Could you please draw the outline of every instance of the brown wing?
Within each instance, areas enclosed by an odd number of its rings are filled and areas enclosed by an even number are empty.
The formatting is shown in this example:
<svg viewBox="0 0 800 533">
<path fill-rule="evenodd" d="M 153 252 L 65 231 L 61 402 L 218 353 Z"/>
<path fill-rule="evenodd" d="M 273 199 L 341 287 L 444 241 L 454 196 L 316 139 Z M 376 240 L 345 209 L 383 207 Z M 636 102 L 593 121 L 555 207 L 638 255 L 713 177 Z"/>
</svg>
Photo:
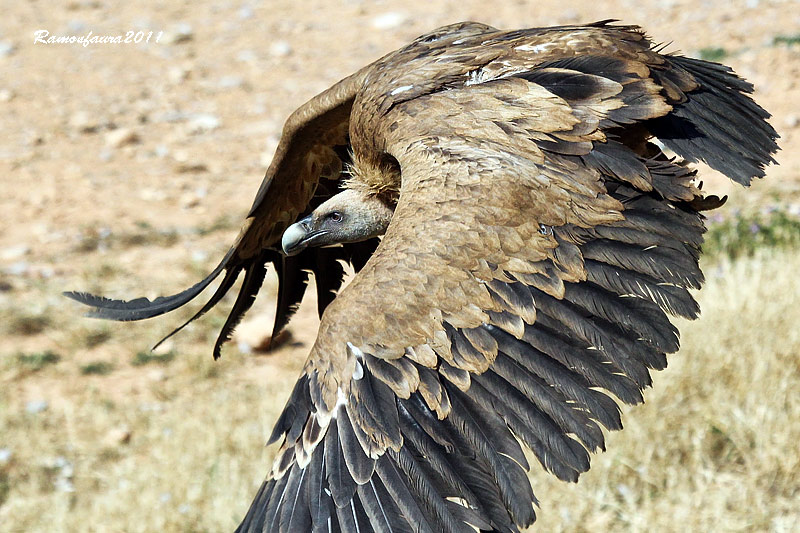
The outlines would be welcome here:
<svg viewBox="0 0 800 533">
<path fill-rule="evenodd" d="M 589 468 L 589 452 L 604 448 L 603 428 L 621 429 L 620 412 L 614 397 L 625 403 L 640 403 L 652 370 L 666 367 L 666 354 L 678 350 L 678 333 L 667 315 L 695 318 L 699 309 L 689 292 L 704 280 L 697 264 L 705 225 L 697 208 L 720 206 L 720 199 L 702 198 L 689 169 L 646 141 L 653 129 L 686 157 L 705 159 L 741 182 L 760 175 L 776 149 L 774 130 L 765 122 L 766 113 L 744 94 L 750 88 L 726 68 L 701 61 L 656 55 L 639 33 L 611 29 L 630 37 L 580 55 L 567 45 L 564 54 L 519 71 L 520 57 L 501 57 L 498 77 L 475 72 L 466 85 L 427 89 L 400 103 L 379 97 L 414 90 L 413 78 L 392 73 L 391 85 L 371 85 L 354 110 L 354 120 L 369 126 L 371 147 L 381 147 L 399 163 L 402 181 L 398 205 L 385 237 L 363 269 L 325 311 L 311 356 L 270 441 L 283 440 L 272 470 L 238 531 L 459 531 L 472 530 L 515 531 L 534 522 L 534 498 L 525 472 L 530 468 L 520 443 L 530 448 L 544 469 L 573 482 Z M 523 32 L 511 32 L 508 40 L 525 47 Z M 563 42 L 580 42 L 581 29 Z M 742 139 L 744 127 L 753 135 L 747 143 Z M 538 46 L 533 38 L 524 53 Z"/>
<path fill-rule="evenodd" d="M 243 227 L 233 246 L 209 276 L 183 292 L 151 301 L 145 298 L 128 301 L 114 300 L 74 291 L 64 294 L 95 309 L 87 316 L 124 321 L 145 319 L 166 313 L 186 304 L 198 295 L 224 271 L 225 275 L 219 287 L 206 304 L 192 318 L 168 335 L 172 335 L 216 305 L 234 284 L 242 271 L 245 275 L 237 298 L 215 344 L 214 356 L 219 358 L 221 346 L 228 339 L 233 329 L 252 304 L 265 276 L 268 263 L 272 263 L 278 272 L 279 286 L 276 318 L 273 337 L 283 328 L 303 297 L 310 271 L 315 275 L 320 315 L 340 287 L 344 273 L 340 261 L 348 261 L 359 271 L 377 245 L 377 240 L 326 249 L 309 249 L 289 259 L 280 252 L 280 239 L 284 230 L 299 217 L 304 216 L 340 189 L 344 169 L 350 158 L 348 127 L 354 96 L 363 83 L 366 69 L 362 69 L 314 98 L 294 112 L 286 122 L 280 142 Z"/>
</svg>

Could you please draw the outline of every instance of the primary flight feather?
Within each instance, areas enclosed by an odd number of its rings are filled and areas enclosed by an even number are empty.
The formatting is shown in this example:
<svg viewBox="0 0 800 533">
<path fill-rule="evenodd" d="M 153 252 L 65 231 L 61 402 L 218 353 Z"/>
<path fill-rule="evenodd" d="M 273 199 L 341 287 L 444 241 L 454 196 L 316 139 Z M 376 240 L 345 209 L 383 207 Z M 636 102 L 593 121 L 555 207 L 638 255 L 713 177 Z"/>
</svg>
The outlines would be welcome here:
<svg viewBox="0 0 800 533">
<path fill-rule="evenodd" d="M 315 276 L 321 321 L 315 344 L 269 442 L 281 442 L 273 467 L 237 531 L 518 531 L 536 519 L 523 444 L 546 470 L 570 482 L 589 469 L 589 453 L 605 447 L 603 430 L 622 428 L 617 402 L 640 403 L 652 370 L 666 367 L 666 354 L 678 351 L 678 333 L 667 315 L 695 318 L 700 310 L 689 292 L 704 281 L 698 262 L 705 225 L 701 211 L 721 206 L 725 199 L 703 195 L 687 162 L 702 161 L 743 185 L 762 175 L 778 145 L 766 112 L 748 96 L 753 87 L 723 65 L 659 52 L 638 28 L 605 23 L 503 31 L 472 22 L 439 28 L 349 76 L 299 108 L 288 119 L 275 155 L 236 243 L 209 277 L 179 295 L 123 302 L 74 292 L 67 295 L 94 308 L 90 315 L 119 321 L 154 317 L 186 304 L 222 274 L 223 282 L 194 319 L 216 305 L 244 271 L 243 285 L 214 348 L 214 357 L 255 298 L 270 263 L 280 278 L 275 332 L 284 327 L 301 300 L 310 272 Z M 344 290 L 342 260 L 352 263 L 357 273 Z"/>
</svg>

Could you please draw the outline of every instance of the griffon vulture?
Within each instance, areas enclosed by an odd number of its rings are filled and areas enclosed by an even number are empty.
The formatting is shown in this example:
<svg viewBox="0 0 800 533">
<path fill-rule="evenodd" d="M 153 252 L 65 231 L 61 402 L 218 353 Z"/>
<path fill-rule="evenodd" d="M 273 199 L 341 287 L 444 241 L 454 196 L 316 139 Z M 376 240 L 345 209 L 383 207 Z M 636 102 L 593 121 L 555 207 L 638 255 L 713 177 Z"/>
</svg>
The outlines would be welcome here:
<svg viewBox="0 0 800 533">
<path fill-rule="evenodd" d="M 602 22 L 587 25 L 503 31 L 478 23 L 461 23 L 434 30 L 340 81 L 299 108 L 287 120 L 279 146 L 237 240 L 217 268 L 202 282 L 174 296 L 118 301 L 76 292 L 67 295 L 94 308 L 89 315 L 114 320 L 137 320 L 157 316 L 188 303 L 221 274 L 221 285 L 194 318 L 216 305 L 244 271 L 242 286 L 214 348 L 214 357 L 254 299 L 271 263 L 280 281 L 275 332 L 284 327 L 301 299 L 311 272 L 315 277 L 321 318 L 317 339 L 269 442 L 281 442 L 274 464 L 238 531 L 296 532 L 301 531 L 517 531 L 535 520 L 525 445 L 545 470 L 571 482 L 590 467 L 590 453 L 604 448 L 604 432 L 622 428 L 618 403 L 640 404 L 652 370 L 662 370 L 679 346 L 678 332 L 667 315 L 696 318 L 699 308 L 689 291 L 704 281 L 698 263 L 705 226 L 701 211 L 719 207 L 725 200 L 703 194 L 688 163 L 702 161 L 743 185 L 762 175 L 778 145 L 766 112 L 748 96 L 753 87 L 724 65 L 662 52 L 636 27 Z M 342 259 L 351 263 L 357 273 L 342 291 Z"/>
</svg>

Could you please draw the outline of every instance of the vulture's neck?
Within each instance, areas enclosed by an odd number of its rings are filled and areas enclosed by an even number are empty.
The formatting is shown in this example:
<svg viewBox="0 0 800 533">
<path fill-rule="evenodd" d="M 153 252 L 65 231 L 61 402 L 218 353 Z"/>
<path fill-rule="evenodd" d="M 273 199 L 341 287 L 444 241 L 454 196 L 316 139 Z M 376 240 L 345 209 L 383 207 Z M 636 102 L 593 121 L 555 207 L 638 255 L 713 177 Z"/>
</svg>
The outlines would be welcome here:
<svg viewBox="0 0 800 533">
<path fill-rule="evenodd" d="M 345 184 L 346 188 L 352 190 L 360 192 L 364 198 L 375 196 L 385 203 L 394 206 L 398 200 L 401 181 L 399 164 L 396 159 L 388 154 L 383 154 L 375 157 L 359 156 L 356 152 L 353 156 L 353 162 L 349 169 L 350 177 Z"/>
</svg>

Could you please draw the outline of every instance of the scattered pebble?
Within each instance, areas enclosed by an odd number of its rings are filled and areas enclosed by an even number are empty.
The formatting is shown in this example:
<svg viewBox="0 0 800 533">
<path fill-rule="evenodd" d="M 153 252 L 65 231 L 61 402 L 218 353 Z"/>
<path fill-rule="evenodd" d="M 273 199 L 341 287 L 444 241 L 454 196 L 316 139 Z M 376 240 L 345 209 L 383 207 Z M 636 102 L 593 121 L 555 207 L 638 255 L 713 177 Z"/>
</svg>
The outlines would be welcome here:
<svg viewBox="0 0 800 533">
<path fill-rule="evenodd" d="M 121 128 L 108 132 L 105 136 L 105 144 L 109 147 L 118 148 L 123 146 L 137 143 L 140 140 L 138 134 L 133 130 L 129 128 Z"/>
<path fill-rule="evenodd" d="M 189 78 L 191 71 L 190 69 L 183 66 L 173 66 L 169 68 L 167 73 L 167 77 L 172 84 L 178 84 L 184 81 Z"/>
<path fill-rule="evenodd" d="M 71 461 L 62 456 L 59 456 L 49 461 L 45 461 L 44 467 L 55 472 L 57 474 L 54 482 L 55 489 L 60 492 L 74 492 L 75 490 L 72 480 L 74 476 L 74 467 Z"/>
<path fill-rule="evenodd" d="M 373 28 L 381 30 L 386 30 L 398 27 L 407 21 L 407 17 L 405 14 L 398 12 L 387 12 L 372 19 L 371 24 Z"/>
<path fill-rule="evenodd" d="M 167 339 L 159 345 L 159 346 L 152 350 L 152 355 L 163 356 L 168 354 L 174 350 L 174 339 Z"/>
<path fill-rule="evenodd" d="M 785 117 L 784 121 L 785 125 L 789 128 L 794 128 L 800 126 L 800 115 L 796 114 L 790 114 Z"/>
<path fill-rule="evenodd" d="M 175 44 L 184 43 L 193 40 L 194 36 L 193 30 L 190 24 L 185 22 L 182 22 L 177 24 L 172 28 L 164 32 L 160 41 L 161 43 L 168 44 Z"/>
<path fill-rule="evenodd" d="M 20 259 L 25 256 L 29 254 L 31 250 L 30 246 L 24 244 L 20 244 L 3 249 L 0 253 L 0 259 L 7 261 L 12 261 Z"/>
<path fill-rule="evenodd" d="M 4 270 L 5 273 L 12 276 L 22 276 L 26 274 L 30 271 L 30 264 L 26 261 L 19 261 L 7 266 Z"/>
<path fill-rule="evenodd" d="M 131 441 L 132 431 L 126 424 L 107 431 L 103 441 L 107 447 L 115 447 L 123 444 L 127 444 Z"/>
<path fill-rule="evenodd" d="M 12 90 L 8 89 L 0 89 L 0 102 L 8 102 L 12 100 L 16 95 L 15 94 Z"/>
<path fill-rule="evenodd" d="M 34 130 L 29 130 L 25 132 L 24 139 L 24 144 L 27 146 L 39 146 L 43 144 L 45 140 L 43 135 L 38 132 Z"/>
<path fill-rule="evenodd" d="M 288 55 L 292 52 L 292 48 L 288 42 L 283 40 L 272 42 L 269 48 L 269 53 L 274 57 L 284 57 Z"/>
<path fill-rule="evenodd" d="M 54 487 L 56 491 L 70 493 L 75 492 L 75 488 L 71 478 L 59 476 L 54 483 Z"/>
<path fill-rule="evenodd" d="M 16 50 L 16 46 L 12 42 L 8 41 L 0 41 L 0 57 L 6 57 L 12 55 Z"/>
<path fill-rule="evenodd" d="M 181 196 L 179 202 L 183 209 L 190 209 L 199 205 L 201 200 L 197 196 L 192 193 L 186 193 Z"/>
<path fill-rule="evenodd" d="M 187 129 L 190 134 L 194 134 L 203 133 L 214 130 L 220 126 L 220 119 L 215 115 L 207 113 L 199 113 L 192 116 L 187 122 Z"/>
<path fill-rule="evenodd" d="M 68 121 L 69 127 L 81 133 L 94 133 L 99 127 L 99 123 L 93 116 L 86 111 L 81 110 L 76 112 L 71 115 Z"/>
<path fill-rule="evenodd" d="M 187 163 L 190 159 L 190 155 L 188 151 L 182 149 L 178 149 L 173 153 L 173 158 L 176 162 L 183 163 Z"/>
<path fill-rule="evenodd" d="M 180 122 L 186 120 L 188 114 L 183 112 L 177 111 L 166 111 L 168 112 L 157 113 L 152 116 L 152 120 L 155 122 L 168 122 L 166 123 Z"/>
<path fill-rule="evenodd" d="M 225 76 L 220 79 L 218 86 L 223 89 L 238 88 L 244 86 L 244 79 L 239 76 Z"/>
<path fill-rule="evenodd" d="M 239 341 L 235 344 L 237 344 L 237 350 L 241 353 L 246 355 L 251 354 L 253 350 L 252 349 L 251 345 L 246 342 L 243 341 Z"/>
<path fill-rule="evenodd" d="M 143 188 L 139 190 L 138 195 L 140 199 L 149 202 L 160 202 L 166 200 L 167 196 L 166 192 L 162 190 L 153 188 Z"/>
<path fill-rule="evenodd" d="M 191 258 L 192 262 L 197 263 L 204 263 L 208 260 L 210 255 L 207 251 L 203 250 L 194 250 L 191 254 Z"/>
<path fill-rule="evenodd" d="M 11 460 L 13 456 L 13 454 L 10 449 L 6 448 L 0 448 L 0 465 L 4 465 L 8 464 Z"/>
<path fill-rule="evenodd" d="M 147 376 L 151 381 L 156 382 L 162 382 L 167 380 L 168 376 L 166 372 L 162 369 L 154 369 L 147 374 Z"/>
<path fill-rule="evenodd" d="M 258 55 L 252 50 L 241 50 L 236 56 L 236 60 L 240 62 L 247 63 L 255 63 L 258 59 Z"/>
<path fill-rule="evenodd" d="M 34 400 L 26 403 L 25 409 L 28 414 L 37 414 L 41 413 L 45 411 L 49 408 L 49 403 L 45 400 Z"/>
</svg>

